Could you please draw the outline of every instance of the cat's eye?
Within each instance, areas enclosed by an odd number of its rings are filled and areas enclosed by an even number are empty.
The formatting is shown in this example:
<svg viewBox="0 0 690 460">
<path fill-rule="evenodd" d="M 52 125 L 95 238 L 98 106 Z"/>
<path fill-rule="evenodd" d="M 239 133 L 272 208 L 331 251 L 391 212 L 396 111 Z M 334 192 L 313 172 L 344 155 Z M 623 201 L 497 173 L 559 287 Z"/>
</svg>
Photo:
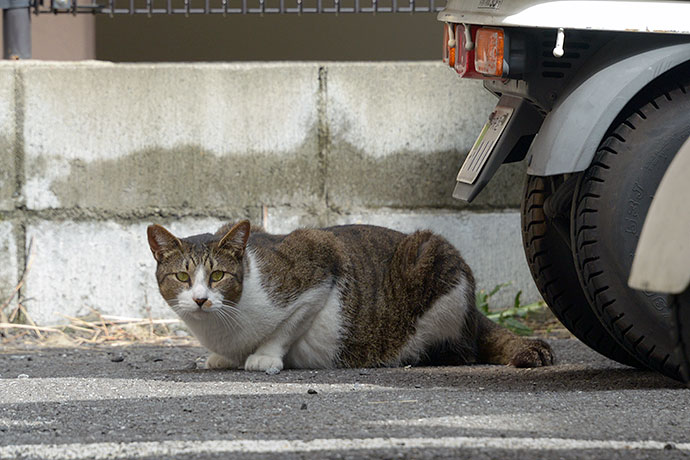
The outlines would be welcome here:
<svg viewBox="0 0 690 460">
<path fill-rule="evenodd" d="M 188 282 L 190 278 L 188 273 L 184 272 L 179 272 L 175 273 L 175 277 L 176 277 L 178 281 L 183 282 Z"/>
<path fill-rule="evenodd" d="M 225 273 L 222 271 L 220 271 L 216 270 L 218 271 L 213 271 L 210 276 L 212 282 L 217 282 L 224 278 Z"/>
</svg>

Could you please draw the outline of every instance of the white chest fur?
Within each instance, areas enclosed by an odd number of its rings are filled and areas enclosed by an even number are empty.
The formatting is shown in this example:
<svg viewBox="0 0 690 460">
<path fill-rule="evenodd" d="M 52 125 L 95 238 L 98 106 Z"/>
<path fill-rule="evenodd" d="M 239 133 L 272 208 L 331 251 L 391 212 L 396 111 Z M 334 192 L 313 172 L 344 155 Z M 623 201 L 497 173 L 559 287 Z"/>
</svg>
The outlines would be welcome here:
<svg viewBox="0 0 690 460">
<path fill-rule="evenodd" d="M 244 367 L 253 370 L 265 370 L 272 367 L 282 369 L 284 365 L 296 368 L 316 368 L 333 367 L 336 362 L 343 328 L 339 292 L 336 286 L 329 280 L 300 294 L 294 301 L 283 307 L 275 304 L 271 299 L 270 293 L 263 284 L 260 263 L 250 249 L 246 251 L 250 269 L 244 279 L 241 298 L 235 306 L 214 305 L 209 311 L 187 316 L 183 319 L 204 347 L 225 358 L 223 367 Z M 231 317 L 231 320 L 220 320 L 220 316 Z"/>
</svg>

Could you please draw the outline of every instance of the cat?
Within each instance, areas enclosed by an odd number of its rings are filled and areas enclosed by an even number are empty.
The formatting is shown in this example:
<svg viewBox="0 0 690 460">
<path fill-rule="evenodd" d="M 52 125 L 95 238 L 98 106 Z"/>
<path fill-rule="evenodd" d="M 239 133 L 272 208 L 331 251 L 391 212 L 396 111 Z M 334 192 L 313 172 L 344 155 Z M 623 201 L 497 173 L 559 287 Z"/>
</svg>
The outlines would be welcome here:
<svg viewBox="0 0 690 460">
<path fill-rule="evenodd" d="M 486 317 L 475 307 L 475 285 L 472 272 L 455 247 L 442 237 L 427 230 L 406 234 L 387 228 L 365 225 L 349 225 L 318 229 L 300 229 L 286 235 L 271 235 L 244 220 L 221 227 L 215 234 L 201 234 L 180 239 L 160 225 L 150 225 L 146 231 L 150 248 L 157 263 L 156 276 L 162 296 L 210 354 L 206 362 L 207 369 L 242 368 L 249 371 L 277 372 L 285 368 L 386 367 L 414 364 L 468 364 L 475 363 L 508 364 L 518 367 L 535 367 L 553 364 L 553 352 L 543 340 L 519 337 Z"/>
</svg>

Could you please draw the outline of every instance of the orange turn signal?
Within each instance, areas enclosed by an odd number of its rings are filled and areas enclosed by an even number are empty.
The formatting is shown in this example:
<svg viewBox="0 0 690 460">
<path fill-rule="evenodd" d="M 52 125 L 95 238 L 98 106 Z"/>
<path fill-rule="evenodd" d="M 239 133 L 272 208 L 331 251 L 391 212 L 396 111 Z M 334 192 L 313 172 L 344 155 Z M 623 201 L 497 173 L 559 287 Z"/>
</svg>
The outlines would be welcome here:
<svg viewBox="0 0 690 460">
<path fill-rule="evenodd" d="M 503 76 L 504 50 L 504 42 L 505 38 L 504 31 L 500 29 L 490 28 L 481 28 L 477 30 L 475 41 L 475 67 L 476 71 L 488 76 L 492 76 L 499 77 Z"/>
<path fill-rule="evenodd" d="M 444 24 L 443 47 L 443 62 L 451 67 L 455 67 L 456 57 L 456 46 L 457 48 L 456 35 L 457 25 L 453 24 Z"/>
</svg>

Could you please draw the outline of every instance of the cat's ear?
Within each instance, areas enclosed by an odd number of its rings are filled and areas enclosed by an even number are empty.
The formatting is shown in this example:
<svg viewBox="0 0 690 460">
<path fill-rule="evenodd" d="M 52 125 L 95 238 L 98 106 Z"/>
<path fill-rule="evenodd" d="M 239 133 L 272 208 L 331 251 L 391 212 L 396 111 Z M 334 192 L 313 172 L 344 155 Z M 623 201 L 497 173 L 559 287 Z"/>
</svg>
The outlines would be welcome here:
<svg viewBox="0 0 690 460">
<path fill-rule="evenodd" d="M 181 242 L 171 233 L 163 227 L 159 225 L 150 225 L 147 229 L 148 241 L 152 252 L 155 259 L 159 262 L 161 261 L 164 252 L 181 247 Z"/>
<path fill-rule="evenodd" d="M 244 220 L 232 226 L 222 238 L 218 244 L 219 249 L 220 248 L 228 249 L 234 252 L 237 257 L 242 256 L 246 247 L 250 232 L 250 223 L 248 220 Z"/>
</svg>

